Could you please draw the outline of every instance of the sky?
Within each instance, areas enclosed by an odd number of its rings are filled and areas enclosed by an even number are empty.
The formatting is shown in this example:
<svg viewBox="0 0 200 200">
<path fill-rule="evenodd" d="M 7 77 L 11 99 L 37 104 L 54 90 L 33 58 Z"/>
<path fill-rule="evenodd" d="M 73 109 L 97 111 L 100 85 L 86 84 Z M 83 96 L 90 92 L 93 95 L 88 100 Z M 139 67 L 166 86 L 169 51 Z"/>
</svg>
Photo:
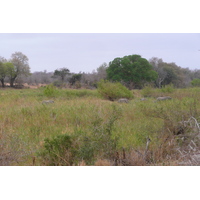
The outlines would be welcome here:
<svg viewBox="0 0 200 200">
<path fill-rule="evenodd" d="M 180 67 L 194 69 L 200 69 L 200 33 L 0 33 L 0 56 L 9 59 L 13 53 L 20 51 L 28 57 L 31 72 L 42 71 L 47 70 L 48 72 L 52 72 L 57 69 L 65 67 L 69 69 L 70 71 L 75 73 L 84 72 L 91 72 L 96 69 L 105 62 L 108 63 L 117 57 L 122 57 L 127 55 L 138 54 L 147 59 L 148 60 L 153 57 L 162 58 L 164 62 L 173 62 Z"/>
</svg>

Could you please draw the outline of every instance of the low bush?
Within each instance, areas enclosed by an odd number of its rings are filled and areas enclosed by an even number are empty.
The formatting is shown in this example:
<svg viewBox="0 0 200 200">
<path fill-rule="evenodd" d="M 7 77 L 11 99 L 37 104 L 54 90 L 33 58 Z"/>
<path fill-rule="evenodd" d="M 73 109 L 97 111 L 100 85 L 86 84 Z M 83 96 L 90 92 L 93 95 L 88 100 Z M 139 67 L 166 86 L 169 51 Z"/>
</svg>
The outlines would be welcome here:
<svg viewBox="0 0 200 200">
<path fill-rule="evenodd" d="M 63 134 L 58 135 L 51 139 L 47 138 L 44 140 L 44 144 L 42 148 L 37 154 L 41 161 L 44 165 L 65 166 L 77 165 L 83 161 L 88 165 L 94 165 L 95 161 L 99 159 L 105 159 L 114 160 L 114 155 L 116 150 L 117 144 L 117 137 L 113 138 L 112 133 L 114 126 L 115 121 L 121 116 L 121 111 L 114 106 L 111 112 L 106 121 L 97 114 L 93 120 L 88 134 L 79 130 L 75 130 L 75 132 L 73 135 Z"/>
<path fill-rule="evenodd" d="M 99 83 L 98 81 L 98 92 L 106 99 L 113 101 L 120 98 L 125 98 L 129 99 L 133 98 L 133 96 L 132 92 L 120 83 L 118 82 L 111 82 L 103 80 L 102 79 Z"/>
<path fill-rule="evenodd" d="M 194 87 L 199 87 L 200 85 L 200 79 L 195 78 L 195 80 L 194 78 L 191 82 L 191 85 Z"/>
<path fill-rule="evenodd" d="M 161 88 L 161 91 L 164 93 L 173 93 L 175 90 L 174 86 L 172 85 L 174 84 L 168 84 L 170 85 L 166 85 Z"/>
<path fill-rule="evenodd" d="M 65 96 L 69 99 L 73 98 L 88 97 L 99 97 L 99 95 L 96 90 L 82 89 L 78 90 L 74 89 L 68 89 L 63 92 L 66 93 L 62 96 Z"/>
<path fill-rule="evenodd" d="M 50 97 L 55 97 L 56 96 L 58 92 L 56 88 L 53 84 L 49 84 L 51 85 L 47 85 L 44 89 L 43 92 L 45 96 Z"/>
<path fill-rule="evenodd" d="M 154 90 L 152 86 L 145 86 L 141 91 L 142 96 L 145 97 L 152 97 L 154 93 L 155 89 Z"/>
<path fill-rule="evenodd" d="M 52 139 L 46 138 L 44 141 L 44 146 L 43 148 L 38 154 L 39 157 L 42 157 L 42 161 L 45 165 L 62 166 L 70 166 L 74 164 L 77 152 L 78 147 L 77 149 L 75 142 L 75 138 L 66 134 L 62 134 L 64 135 L 58 135 Z"/>
</svg>

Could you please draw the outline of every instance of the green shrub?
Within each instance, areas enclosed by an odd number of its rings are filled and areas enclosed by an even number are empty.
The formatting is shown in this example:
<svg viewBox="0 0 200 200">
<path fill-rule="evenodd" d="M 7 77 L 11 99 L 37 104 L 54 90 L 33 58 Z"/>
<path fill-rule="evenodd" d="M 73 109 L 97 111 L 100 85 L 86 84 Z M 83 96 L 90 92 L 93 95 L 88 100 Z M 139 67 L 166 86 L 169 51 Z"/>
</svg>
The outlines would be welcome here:
<svg viewBox="0 0 200 200">
<path fill-rule="evenodd" d="M 173 93 L 175 90 L 174 86 L 172 85 L 174 84 L 168 84 L 170 85 L 166 85 L 161 88 L 161 91 L 164 93 Z"/>
<path fill-rule="evenodd" d="M 191 81 L 191 85 L 195 87 L 199 87 L 200 85 L 200 79 L 196 79 L 198 78 L 194 79 Z"/>
<path fill-rule="evenodd" d="M 51 85 L 47 85 L 44 89 L 44 91 L 43 91 L 45 96 L 50 97 L 55 97 L 56 96 L 58 92 L 56 88 L 53 84 L 49 84 Z"/>
<path fill-rule="evenodd" d="M 75 130 L 74 135 L 70 136 L 66 134 L 62 135 L 58 135 L 52 139 L 47 138 L 44 140 L 44 144 L 42 148 L 38 153 L 38 156 L 41 160 L 44 165 L 63 166 L 78 165 L 83 159 L 87 165 L 93 165 L 95 161 L 99 158 L 108 159 L 113 159 L 114 153 L 115 153 L 118 139 L 117 137 L 113 137 L 112 133 L 114 128 L 114 124 L 116 120 L 118 120 L 121 116 L 121 112 L 114 104 L 112 110 L 106 120 L 98 115 L 97 113 L 91 123 L 91 127 L 87 134 L 80 130 Z"/>
<path fill-rule="evenodd" d="M 120 119 L 122 115 L 122 111 L 120 107 L 116 107 L 116 105 L 112 105 L 112 107 L 107 117 L 105 119 L 105 116 L 101 116 L 99 113 L 95 114 L 95 115 L 91 124 L 91 131 L 90 140 L 92 141 L 90 144 L 92 147 L 96 159 L 100 158 L 101 159 L 110 159 L 112 160 L 117 147 L 118 141 L 119 138 L 115 135 L 114 137 L 113 133 L 115 130 L 115 122 L 119 119 Z"/>
<path fill-rule="evenodd" d="M 58 135 L 52 139 L 51 139 L 48 138 L 44 139 L 44 147 L 38 154 L 39 157 L 42 157 L 42 160 L 45 165 L 62 166 L 70 166 L 74 164 L 78 148 L 76 146 L 75 141 L 73 137 L 66 134 L 62 135 Z"/>
<path fill-rule="evenodd" d="M 141 93 L 143 97 L 152 97 L 154 92 L 154 88 L 153 90 L 152 86 L 146 86 L 142 89 Z"/>
<path fill-rule="evenodd" d="M 132 92 L 120 83 L 119 82 L 115 82 L 115 83 L 103 80 L 102 79 L 99 83 L 98 81 L 98 92 L 106 99 L 113 101 L 120 98 L 125 98 L 129 99 L 133 98 L 133 96 Z"/>
<path fill-rule="evenodd" d="M 66 97 L 66 98 L 70 99 L 74 98 L 87 97 L 99 97 L 99 95 L 97 91 L 96 90 L 82 89 L 77 90 L 75 89 L 66 89 L 68 90 L 64 90 L 64 94 Z"/>
</svg>

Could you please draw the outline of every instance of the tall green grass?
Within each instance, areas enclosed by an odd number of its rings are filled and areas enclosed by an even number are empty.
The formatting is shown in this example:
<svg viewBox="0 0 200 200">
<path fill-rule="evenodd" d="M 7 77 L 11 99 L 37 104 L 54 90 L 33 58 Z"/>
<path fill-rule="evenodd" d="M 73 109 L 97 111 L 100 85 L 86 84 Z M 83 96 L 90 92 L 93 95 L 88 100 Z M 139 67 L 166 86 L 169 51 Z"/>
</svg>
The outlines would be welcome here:
<svg viewBox="0 0 200 200">
<path fill-rule="evenodd" d="M 172 147 L 168 145 L 172 140 L 180 122 L 186 121 L 192 116 L 199 120 L 200 116 L 200 105 L 199 88 L 190 88 L 188 89 L 176 89 L 170 94 L 172 100 L 160 102 L 155 102 L 153 97 L 149 98 L 145 101 L 140 101 L 140 95 L 142 98 L 142 91 L 137 91 L 137 97 L 132 100 L 127 104 L 122 104 L 102 99 L 96 90 L 81 90 L 58 89 L 56 96 L 52 97 L 46 96 L 43 89 L 30 89 L 16 90 L 12 89 L 0 90 L 0 137 L 4 139 L 0 144 L 2 161 L 0 164 L 5 165 L 42 165 L 47 164 L 37 153 L 45 149 L 45 141 L 52 141 L 60 135 L 67 135 L 70 137 L 75 137 L 81 150 L 79 153 L 78 161 L 73 164 L 78 165 L 81 159 L 85 160 L 87 165 L 93 165 L 99 159 L 109 159 L 113 161 L 117 160 L 115 153 L 120 155 L 125 149 L 126 157 L 133 155 L 137 156 L 144 155 L 148 137 L 151 141 L 148 149 L 149 154 L 145 161 L 146 164 L 152 164 L 166 163 L 170 165 L 169 158 L 166 162 L 166 157 L 176 160 L 174 150 L 177 144 L 175 139 Z M 55 103 L 49 104 L 42 104 L 42 101 L 53 97 Z M 162 95 L 162 90 L 151 90 L 158 95 Z M 84 143 L 84 138 L 88 138 L 88 143 Z M 93 155 L 92 160 L 87 157 L 87 155 Z M 107 153 L 112 151 L 112 155 Z M 136 164 L 136 160 L 132 164 Z"/>
</svg>

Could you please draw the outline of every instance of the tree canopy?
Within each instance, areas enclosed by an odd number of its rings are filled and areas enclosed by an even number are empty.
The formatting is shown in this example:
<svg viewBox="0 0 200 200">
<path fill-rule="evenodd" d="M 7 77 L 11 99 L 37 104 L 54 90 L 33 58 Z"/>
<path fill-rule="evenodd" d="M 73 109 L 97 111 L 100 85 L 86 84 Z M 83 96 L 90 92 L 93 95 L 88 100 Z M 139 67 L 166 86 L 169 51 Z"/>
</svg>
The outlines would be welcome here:
<svg viewBox="0 0 200 200">
<path fill-rule="evenodd" d="M 14 83 L 14 82 L 18 76 L 23 75 L 28 76 L 30 73 L 30 69 L 28 61 L 29 60 L 28 57 L 21 52 L 16 52 L 11 55 L 11 59 L 10 61 L 13 65 L 14 66 L 10 66 L 8 72 L 8 76 L 10 80 L 10 86 L 13 87 Z"/>
<path fill-rule="evenodd" d="M 76 84 L 75 83 L 80 81 L 81 79 L 82 74 L 73 74 L 71 78 L 69 79 L 69 83 L 72 85 Z"/>
<path fill-rule="evenodd" d="M 157 79 L 157 72 L 154 71 L 153 68 L 146 59 L 143 58 L 139 55 L 128 55 L 130 56 L 125 56 L 121 58 L 116 58 L 112 61 L 110 62 L 108 67 L 106 71 L 107 71 L 107 78 L 110 80 L 114 81 L 123 82 L 129 86 L 130 87 L 141 87 L 145 82 L 149 82 L 154 81 Z"/>
<path fill-rule="evenodd" d="M 64 81 L 64 77 L 65 79 L 66 75 L 70 74 L 70 70 L 66 68 L 62 68 L 55 70 L 54 73 L 55 78 L 56 76 L 60 76 L 61 78 L 62 84 Z"/>
<path fill-rule="evenodd" d="M 13 87 L 15 81 L 18 76 L 25 75 L 25 76 L 30 75 L 30 69 L 28 61 L 28 57 L 20 52 L 16 52 L 11 55 L 11 59 L 8 60 L 8 61 L 4 58 L 0 56 L 0 80 L 3 87 L 5 86 L 4 83 L 4 81 L 6 77 L 8 78 L 10 82 L 10 86 Z"/>
</svg>

